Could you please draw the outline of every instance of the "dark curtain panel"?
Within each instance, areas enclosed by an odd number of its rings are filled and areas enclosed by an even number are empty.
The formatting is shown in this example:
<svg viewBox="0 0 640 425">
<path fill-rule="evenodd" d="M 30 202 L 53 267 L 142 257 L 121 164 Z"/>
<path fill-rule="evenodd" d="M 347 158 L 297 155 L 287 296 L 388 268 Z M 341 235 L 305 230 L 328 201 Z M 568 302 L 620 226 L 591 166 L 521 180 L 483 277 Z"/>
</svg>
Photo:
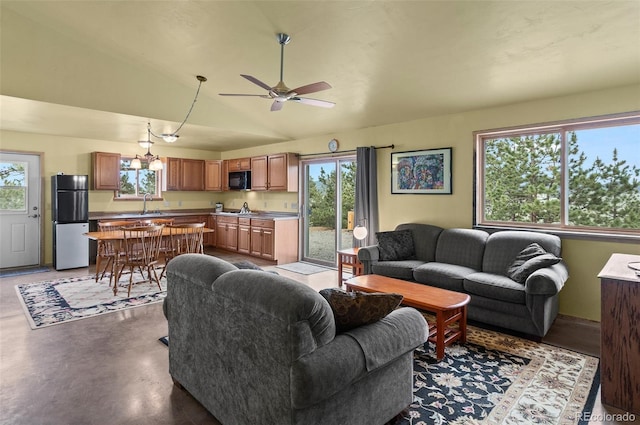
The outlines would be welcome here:
<svg viewBox="0 0 640 425">
<path fill-rule="evenodd" d="M 363 241 L 354 240 L 355 246 L 366 246 L 376 244 L 376 239 L 375 234 L 378 230 L 379 222 L 378 211 L 377 177 L 376 150 L 373 146 L 371 147 L 357 147 L 356 152 L 357 167 L 355 193 L 355 225 L 362 225 L 366 227 L 368 231 L 367 237 Z"/>
</svg>

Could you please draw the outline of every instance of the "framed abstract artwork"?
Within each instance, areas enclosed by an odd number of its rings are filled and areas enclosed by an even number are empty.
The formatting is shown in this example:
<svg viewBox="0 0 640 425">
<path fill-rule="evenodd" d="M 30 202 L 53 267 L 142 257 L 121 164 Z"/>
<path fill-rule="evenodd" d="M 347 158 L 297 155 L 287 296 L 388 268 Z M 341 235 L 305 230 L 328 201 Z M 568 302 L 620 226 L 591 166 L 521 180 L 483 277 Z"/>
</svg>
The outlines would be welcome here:
<svg viewBox="0 0 640 425">
<path fill-rule="evenodd" d="M 442 148 L 429 150 L 398 152 L 391 152 L 391 173 L 392 177 L 391 188 L 391 194 L 452 194 L 452 175 L 451 168 L 452 148 Z"/>
</svg>

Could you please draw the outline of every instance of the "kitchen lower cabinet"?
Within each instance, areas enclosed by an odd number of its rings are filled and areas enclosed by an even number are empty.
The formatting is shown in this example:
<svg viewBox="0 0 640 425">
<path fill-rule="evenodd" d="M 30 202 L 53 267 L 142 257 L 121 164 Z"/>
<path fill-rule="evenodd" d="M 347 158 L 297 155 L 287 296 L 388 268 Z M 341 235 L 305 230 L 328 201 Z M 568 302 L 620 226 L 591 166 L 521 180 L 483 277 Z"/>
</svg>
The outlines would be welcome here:
<svg viewBox="0 0 640 425">
<path fill-rule="evenodd" d="M 234 217 L 218 216 L 216 220 L 216 247 L 232 251 L 238 251 L 238 218 Z"/>
<path fill-rule="evenodd" d="M 251 220 L 248 218 L 238 218 L 238 238 L 237 249 L 239 253 L 248 254 L 250 253 L 251 229 L 250 224 Z"/>
<path fill-rule="evenodd" d="M 285 220 L 259 219 L 251 218 L 251 244 L 250 255 L 273 261 L 277 264 L 282 264 L 294 262 L 298 260 L 298 220 L 293 219 Z"/>
</svg>

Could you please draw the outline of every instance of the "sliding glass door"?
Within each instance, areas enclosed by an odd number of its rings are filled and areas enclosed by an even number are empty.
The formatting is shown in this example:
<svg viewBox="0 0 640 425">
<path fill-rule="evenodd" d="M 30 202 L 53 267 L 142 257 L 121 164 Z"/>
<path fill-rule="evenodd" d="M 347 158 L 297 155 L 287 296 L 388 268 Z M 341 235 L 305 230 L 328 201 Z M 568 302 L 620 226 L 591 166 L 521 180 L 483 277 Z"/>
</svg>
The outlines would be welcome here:
<svg viewBox="0 0 640 425">
<path fill-rule="evenodd" d="M 302 195 L 303 213 L 303 229 L 302 233 L 303 261 L 332 266 L 336 265 L 336 250 L 353 247 L 352 237 L 355 185 L 356 162 L 354 156 L 345 157 L 303 160 L 302 164 L 303 172 L 303 191 Z"/>
</svg>

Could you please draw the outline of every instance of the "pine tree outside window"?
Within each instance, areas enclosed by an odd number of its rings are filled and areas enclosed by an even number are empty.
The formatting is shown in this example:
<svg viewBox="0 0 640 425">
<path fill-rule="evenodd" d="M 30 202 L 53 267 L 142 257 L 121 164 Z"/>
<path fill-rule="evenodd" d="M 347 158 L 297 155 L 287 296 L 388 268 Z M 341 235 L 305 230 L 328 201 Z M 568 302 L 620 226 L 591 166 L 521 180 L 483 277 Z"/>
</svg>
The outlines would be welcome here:
<svg viewBox="0 0 640 425">
<path fill-rule="evenodd" d="M 145 194 L 151 194 L 153 199 L 161 199 L 161 187 L 160 183 L 161 175 L 161 171 L 148 170 L 148 164 L 145 160 L 141 161 L 142 168 L 138 169 L 134 169 L 130 167 L 132 158 L 122 157 L 120 165 L 120 190 L 116 192 L 116 199 L 131 199 L 142 200 Z"/>
<path fill-rule="evenodd" d="M 640 113 L 594 118 L 534 127 L 487 131 L 475 133 L 476 146 L 475 225 L 482 227 L 545 229 L 555 231 L 640 237 Z"/>
</svg>

